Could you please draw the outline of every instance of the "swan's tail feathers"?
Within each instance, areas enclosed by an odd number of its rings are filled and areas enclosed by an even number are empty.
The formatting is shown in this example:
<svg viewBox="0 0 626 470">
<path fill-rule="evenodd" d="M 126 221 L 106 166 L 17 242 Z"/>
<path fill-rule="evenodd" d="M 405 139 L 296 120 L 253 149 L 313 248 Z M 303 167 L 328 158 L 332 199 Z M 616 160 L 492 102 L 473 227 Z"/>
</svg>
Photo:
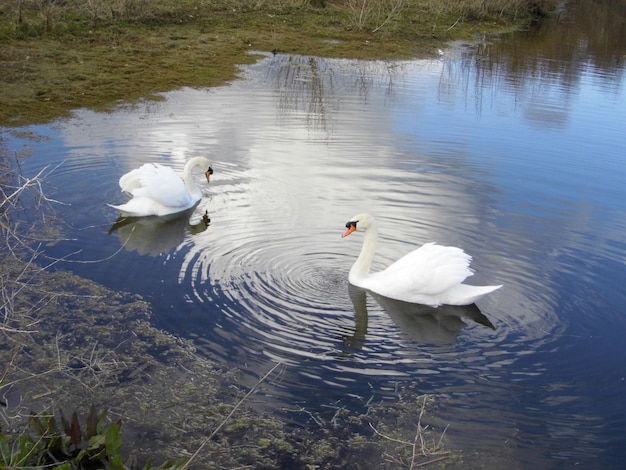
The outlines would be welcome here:
<svg viewBox="0 0 626 470">
<path fill-rule="evenodd" d="M 464 284 L 459 284 L 452 289 L 446 292 L 445 298 L 442 303 L 450 305 L 470 305 L 474 303 L 483 296 L 492 292 L 502 287 L 502 285 L 480 286 L 475 286 Z"/>
<path fill-rule="evenodd" d="M 470 287 L 475 287 L 481 290 L 484 293 L 481 295 L 484 295 L 492 292 L 502 287 L 502 285 L 493 285 L 491 286 L 472 286 Z"/>
<path fill-rule="evenodd" d="M 119 211 L 123 212 L 128 210 L 129 208 L 128 202 L 120 205 L 116 205 L 108 203 L 107 204 L 108 206 L 118 210 Z"/>
<path fill-rule="evenodd" d="M 119 211 L 122 216 L 129 217 L 141 216 L 143 214 L 138 214 L 137 212 L 133 210 L 132 206 L 129 207 L 128 203 L 127 203 L 120 205 L 115 205 L 107 203 L 108 206 L 113 208 Z"/>
</svg>

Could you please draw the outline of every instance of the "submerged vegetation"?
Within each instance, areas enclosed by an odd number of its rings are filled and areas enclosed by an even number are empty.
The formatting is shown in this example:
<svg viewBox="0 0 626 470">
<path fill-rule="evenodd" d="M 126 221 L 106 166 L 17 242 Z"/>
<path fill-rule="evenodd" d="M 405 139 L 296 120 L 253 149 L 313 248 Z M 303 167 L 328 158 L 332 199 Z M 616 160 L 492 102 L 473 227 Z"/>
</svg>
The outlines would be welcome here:
<svg viewBox="0 0 626 470">
<path fill-rule="evenodd" d="M 258 51 L 352 58 L 403 58 L 429 55 L 453 39 L 471 39 L 477 34 L 505 30 L 530 21 L 556 5 L 556 0 L 180 0 L 8 0 L 0 3 L 0 84 L 3 90 L 0 100 L 0 126 L 16 126 L 49 121 L 80 107 L 108 110 L 120 102 L 154 97 L 158 93 L 183 86 L 200 87 L 214 86 L 235 78 L 239 65 L 255 60 L 251 52 Z"/>
</svg>

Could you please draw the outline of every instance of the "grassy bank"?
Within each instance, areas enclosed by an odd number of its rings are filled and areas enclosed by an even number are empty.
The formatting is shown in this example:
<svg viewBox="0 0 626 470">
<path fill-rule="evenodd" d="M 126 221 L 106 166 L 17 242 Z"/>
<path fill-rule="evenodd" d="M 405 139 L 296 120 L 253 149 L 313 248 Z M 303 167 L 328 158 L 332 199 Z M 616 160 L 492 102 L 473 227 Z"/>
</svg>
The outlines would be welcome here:
<svg viewBox="0 0 626 470">
<path fill-rule="evenodd" d="M 0 107 L 0 126 L 17 126 L 46 122 L 66 115 L 73 109 L 84 107 L 102 110 L 112 109 L 118 102 L 154 98 L 155 94 L 183 86 L 208 87 L 221 84 L 236 77 L 237 66 L 256 60 L 249 53 L 256 50 L 333 57 L 368 58 L 401 58 L 427 56 L 454 39 L 472 39 L 476 34 L 510 29 L 535 19 L 556 4 L 556 0 L 471 0 L 467 1 L 447 0 L 182 0 L 175 2 L 164 0 L 8 0 L 0 5 Z"/>
</svg>

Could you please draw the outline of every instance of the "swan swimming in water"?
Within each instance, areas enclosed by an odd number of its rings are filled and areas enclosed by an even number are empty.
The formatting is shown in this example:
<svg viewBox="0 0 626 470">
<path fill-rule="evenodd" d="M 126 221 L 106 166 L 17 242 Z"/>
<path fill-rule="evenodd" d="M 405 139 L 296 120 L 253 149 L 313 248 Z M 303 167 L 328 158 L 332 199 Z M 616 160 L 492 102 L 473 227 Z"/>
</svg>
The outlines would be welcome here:
<svg viewBox="0 0 626 470">
<path fill-rule="evenodd" d="M 359 229 L 365 230 L 362 250 L 349 273 L 349 282 L 354 285 L 374 292 L 382 296 L 407 302 L 432 306 L 447 305 L 470 305 L 483 296 L 500 288 L 502 285 L 486 286 L 473 286 L 461 283 L 474 273 L 469 267 L 472 258 L 461 249 L 456 247 L 441 246 L 434 243 L 428 243 L 402 257 L 384 270 L 376 273 L 369 273 L 376 248 L 378 236 L 377 227 L 373 218 L 367 214 L 357 214 L 346 223 L 346 230 L 341 237 L 345 237 Z"/>
<path fill-rule="evenodd" d="M 202 198 L 202 193 L 193 180 L 192 170 L 196 165 L 202 168 L 208 183 L 213 172 L 210 161 L 204 157 L 194 157 L 187 162 L 184 168 L 182 176 L 177 174 L 172 168 L 154 163 L 148 163 L 123 175 L 119 181 L 121 190 L 131 195 L 132 199 L 121 205 L 108 205 L 118 210 L 125 216 L 133 217 L 156 216 L 161 216 L 173 214 L 187 210 L 194 206 Z"/>
</svg>

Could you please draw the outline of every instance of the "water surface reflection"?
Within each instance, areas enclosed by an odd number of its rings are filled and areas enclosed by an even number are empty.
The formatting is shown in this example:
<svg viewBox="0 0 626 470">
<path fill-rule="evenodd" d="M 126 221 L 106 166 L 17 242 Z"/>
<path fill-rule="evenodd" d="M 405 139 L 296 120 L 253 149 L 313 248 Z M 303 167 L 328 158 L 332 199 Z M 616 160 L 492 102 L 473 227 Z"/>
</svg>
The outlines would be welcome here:
<svg viewBox="0 0 626 470">
<path fill-rule="evenodd" d="M 117 233 L 120 243 L 126 250 L 135 251 L 142 255 L 156 256 L 170 252 L 184 241 L 186 233 L 194 235 L 204 232 L 210 225 L 210 218 L 207 209 L 198 221 L 193 223 L 190 218 L 195 210 L 195 205 L 193 209 L 167 216 L 132 217 L 120 216 L 109 229 L 108 234 Z"/>
<path fill-rule="evenodd" d="M 463 320 L 469 320 L 495 330 L 494 326 L 475 304 L 464 306 L 454 306 L 444 305 L 437 308 L 400 301 L 375 294 L 369 293 L 384 310 L 401 332 L 417 343 L 423 345 L 434 344 L 443 345 L 455 343 L 462 330 L 469 325 Z M 361 348 L 366 342 L 368 319 L 367 292 L 354 286 L 349 286 L 349 292 L 355 313 L 355 330 L 353 335 L 344 338 L 344 343 L 353 347 Z"/>
<path fill-rule="evenodd" d="M 106 115 L 81 110 L 74 119 L 39 130 L 51 140 L 32 144 L 35 153 L 25 166 L 34 173 L 44 162 L 63 160 L 51 183 L 59 188 L 54 197 L 72 205 L 61 207 L 73 237 L 48 250 L 53 256 L 81 250 L 78 259 L 104 259 L 126 246 L 105 263 L 68 265 L 71 269 L 110 286 L 143 294 L 153 301 L 158 326 L 196 341 L 199 353 L 241 368 L 251 385 L 277 360 L 288 365 L 281 380 L 266 397 L 306 405 L 394 396 L 398 386 L 410 382 L 440 398 L 440 419 L 453 446 L 478 450 L 503 449 L 527 467 L 557 462 L 613 465 L 624 456 L 619 438 L 626 430 L 626 417 L 620 400 L 626 390 L 623 339 L 626 333 L 625 296 L 626 211 L 623 158 L 626 147 L 626 96 L 622 44 L 610 33 L 602 44 L 597 24 L 573 9 L 555 28 L 491 40 L 470 49 L 456 49 L 434 61 L 365 62 L 273 55 L 246 69 L 243 80 L 211 91 L 186 89 L 166 94 L 166 101 L 125 108 Z M 461 247 L 474 257 L 475 284 L 503 283 L 504 287 L 468 309 L 419 311 L 348 288 L 347 274 L 360 246 L 340 239 L 346 218 L 364 210 L 376 215 L 381 230 L 375 270 L 429 240 Z M 198 207 L 183 218 L 164 224 L 149 220 L 116 227 L 115 237 L 107 234 L 118 214 L 105 205 L 117 195 L 118 176 L 143 163 L 166 161 L 178 170 L 193 155 L 210 155 L 216 172 Z M 605 29 L 622 25 L 601 12 L 608 2 L 594 2 L 587 15 L 603 21 Z M 206 211 L 210 214 L 211 225 L 199 233 L 194 232 Z"/>
</svg>

